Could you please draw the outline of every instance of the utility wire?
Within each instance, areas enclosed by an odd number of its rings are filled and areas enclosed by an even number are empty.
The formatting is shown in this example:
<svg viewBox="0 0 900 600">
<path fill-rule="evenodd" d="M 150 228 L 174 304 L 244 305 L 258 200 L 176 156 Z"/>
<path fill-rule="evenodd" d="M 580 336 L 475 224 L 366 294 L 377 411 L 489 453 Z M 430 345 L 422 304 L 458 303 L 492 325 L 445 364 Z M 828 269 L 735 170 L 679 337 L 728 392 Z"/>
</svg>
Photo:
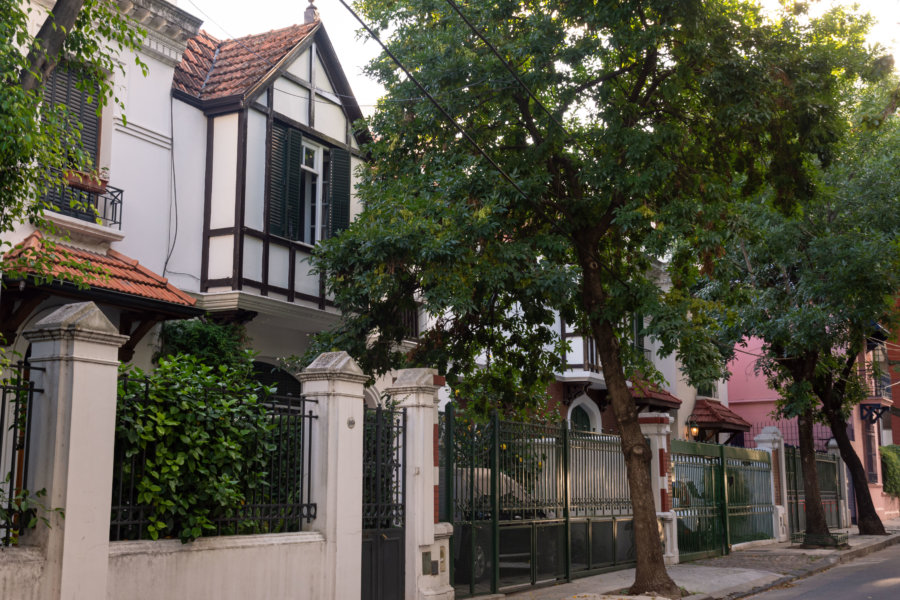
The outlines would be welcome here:
<svg viewBox="0 0 900 600">
<path fill-rule="evenodd" d="M 471 136 L 434 98 L 425 88 L 399 60 L 368 24 L 343 0 L 339 0 L 340 2 L 382 48 L 385 52 L 426 97 L 480 155 L 488 161 L 495 170 L 499 172 L 504 179 L 526 200 L 530 200 L 529 196 L 522 189 L 493 158 L 489 156 Z"/>
<path fill-rule="evenodd" d="M 513 67 L 499 52 L 496 48 L 474 24 L 465 16 L 457 3 L 453 0 L 446 0 L 447 3 L 457 14 L 479 39 L 488 47 L 510 74 L 514 77 L 516 81 L 534 101 L 560 129 L 570 140 L 574 140 L 563 124 L 551 112 L 520 77 L 517 72 Z"/>
</svg>

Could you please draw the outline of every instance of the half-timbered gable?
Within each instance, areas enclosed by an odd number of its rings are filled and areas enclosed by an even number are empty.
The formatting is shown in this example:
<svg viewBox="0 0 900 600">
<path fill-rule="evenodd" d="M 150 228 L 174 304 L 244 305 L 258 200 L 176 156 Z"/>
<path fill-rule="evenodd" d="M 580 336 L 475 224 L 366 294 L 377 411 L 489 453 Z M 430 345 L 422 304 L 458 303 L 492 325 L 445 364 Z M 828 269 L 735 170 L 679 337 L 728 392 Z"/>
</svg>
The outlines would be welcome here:
<svg viewBox="0 0 900 600">
<path fill-rule="evenodd" d="M 258 314 L 263 322 L 277 322 L 310 333 L 321 330 L 338 316 L 327 299 L 321 277 L 312 273 L 309 259 L 314 245 L 347 226 L 359 209 L 354 198 L 353 172 L 361 160 L 360 147 L 366 133 L 352 127 L 362 115 L 321 22 L 315 21 L 238 39 L 219 41 L 204 31 L 191 40 L 173 79 L 173 97 L 202 112 L 206 120 L 206 141 L 195 145 L 204 150 L 202 237 L 199 278 L 200 306 L 212 311 Z"/>
</svg>

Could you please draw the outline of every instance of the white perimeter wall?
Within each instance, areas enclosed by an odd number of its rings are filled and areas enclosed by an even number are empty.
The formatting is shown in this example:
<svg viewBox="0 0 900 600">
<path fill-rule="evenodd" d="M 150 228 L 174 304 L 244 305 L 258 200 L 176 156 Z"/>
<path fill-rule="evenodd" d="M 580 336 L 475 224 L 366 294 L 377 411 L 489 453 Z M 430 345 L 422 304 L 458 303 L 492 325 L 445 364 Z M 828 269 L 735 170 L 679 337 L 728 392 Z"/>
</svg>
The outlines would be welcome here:
<svg viewBox="0 0 900 600">
<path fill-rule="evenodd" d="M 288 598 L 314 600 L 323 596 L 325 541 L 321 534 L 314 532 L 202 538 L 186 545 L 176 540 L 125 542 L 110 543 L 110 549 L 107 600 L 152 600 L 190 598 L 194 600 L 208 600 Z"/>
</svg>

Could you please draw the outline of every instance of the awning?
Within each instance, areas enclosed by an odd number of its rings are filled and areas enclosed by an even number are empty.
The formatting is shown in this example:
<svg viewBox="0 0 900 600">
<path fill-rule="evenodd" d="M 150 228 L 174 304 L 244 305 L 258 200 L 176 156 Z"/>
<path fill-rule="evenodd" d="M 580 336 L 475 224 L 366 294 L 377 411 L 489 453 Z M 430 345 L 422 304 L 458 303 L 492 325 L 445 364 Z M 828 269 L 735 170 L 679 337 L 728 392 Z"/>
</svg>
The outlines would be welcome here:
<svg viewBox="0 0 900 600">
<path fill-rule="evenodd" d="M 634 380 L 629 390 L 637 405 L 642 408 L 660 409 L 665 410 L 678 409 L 682 403 L 682 401 L 669 392 L 650 382 L 639 380 Z"/>
<path fill-rule="evenodd" d="M 748 432 L 751 428 L 751 424 L 726 406 L 717 401 L 697 399 L 694 408 L 690 421 L 702 430 L 714 430 L 718 432 Z"/>
</svg>

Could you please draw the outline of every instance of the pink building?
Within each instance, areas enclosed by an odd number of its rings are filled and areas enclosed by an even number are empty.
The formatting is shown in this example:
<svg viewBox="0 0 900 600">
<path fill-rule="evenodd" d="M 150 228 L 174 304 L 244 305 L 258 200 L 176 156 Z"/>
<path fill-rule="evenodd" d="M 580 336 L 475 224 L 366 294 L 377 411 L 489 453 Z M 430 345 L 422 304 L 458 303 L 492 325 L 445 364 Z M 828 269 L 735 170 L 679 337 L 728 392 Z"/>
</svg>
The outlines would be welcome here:
<svg viewBox="0 0 900 600">
<path fill-rule="evenodd" d="M 882 519 L 900 516 L 900 501 L 884 493 L 879 446 L 892 443 L 891 408 L 893 404 L 891 396 L 890 375 L 874 377 L 872 366 L 878 364 L 883 375 L 889 373 L 887 348 L 884 342 L 871 340 L 859 358 L 860 374 L 865 376 L 868 383 L 868 397 L 852 411 L 849 421 L 849 437 L 867 472 L 873 502 Z M 762 346 L 762 340 L 750 339 L 745 347 L 738 347 L 737 356 L 729 366 L 731 377 L 728 383 L 729 406 L 732 410 L 751 423 L 752 429 L 745 437 L 745 445 L 754 446 L 753 437 L 768 425 L 778 426 L 788 445 L 798 445 L 796 420 L 779 420 L 774 414 L 779 394 L 768 386 L 764 376 L 756 373 L 755 365 Z M 824 425 L 817 425 L 814 433 L 817 451 L 825 451 L 832 436 L 830 429 Z M 851 499 L 851 512 L 856 508 L 850 484 L 845 492 Z M 900 375 L 895 375 L 895 381 L 900 381 Z"/>
</svg>

